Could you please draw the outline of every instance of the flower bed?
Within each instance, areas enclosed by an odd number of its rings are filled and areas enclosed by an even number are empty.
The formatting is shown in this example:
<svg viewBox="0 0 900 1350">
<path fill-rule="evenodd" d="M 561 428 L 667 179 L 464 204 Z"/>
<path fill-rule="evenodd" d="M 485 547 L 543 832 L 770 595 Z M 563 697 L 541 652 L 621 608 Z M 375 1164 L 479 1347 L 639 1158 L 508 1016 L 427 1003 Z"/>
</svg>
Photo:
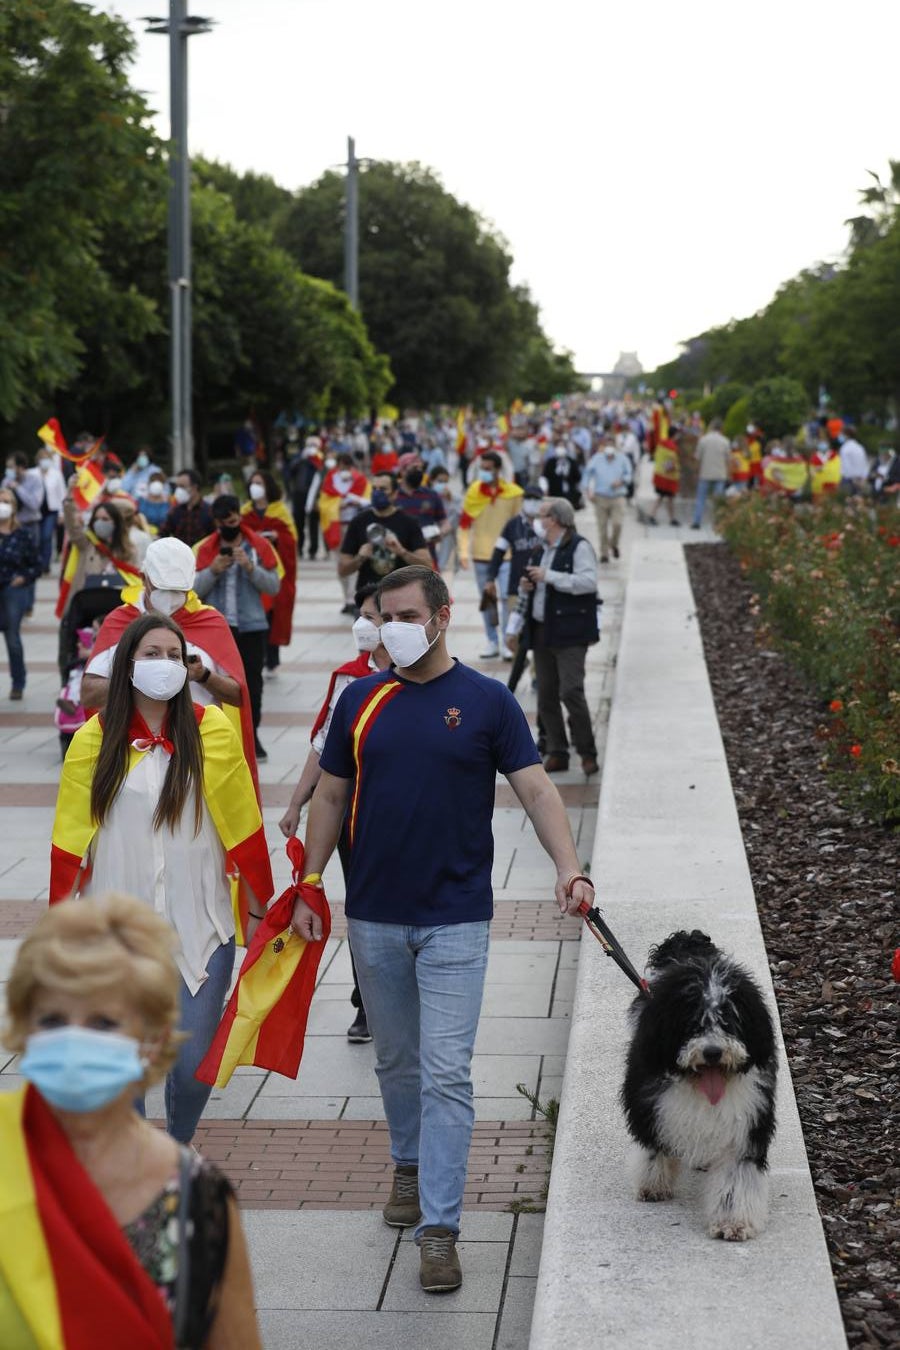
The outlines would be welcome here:
<svg viewBox="0 0 900 1350">
<path fill-rule="evenodd" d="M 875 818 L 900 827 L 900 515 L 892 504 L 876 509 L 861 500 L 830 499 L 813 506 L 752 493 L 724 502 L 717 523 L 756 593 L 750 598 L 760 640 L 781 649 L 810 683 L 825 705 L 819 731 L 824 758 L 845 799 L 861 806 Z"/>
</svg>

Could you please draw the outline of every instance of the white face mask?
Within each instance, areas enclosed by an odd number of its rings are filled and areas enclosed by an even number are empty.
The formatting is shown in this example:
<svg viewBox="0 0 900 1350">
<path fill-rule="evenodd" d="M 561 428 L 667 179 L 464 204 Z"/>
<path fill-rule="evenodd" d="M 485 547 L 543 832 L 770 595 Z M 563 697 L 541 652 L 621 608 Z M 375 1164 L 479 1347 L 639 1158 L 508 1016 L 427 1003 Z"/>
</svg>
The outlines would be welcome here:
<svg viewBox="0 0 900 1350">
<path fill-rule="evenodd" d="M 538 538 L 544 540 L 546 539 L 546 526 L 544 520 L 540 519 L 535 519 L 533 523 L 533 529 Z"/>
<path fill-rule="evenodd" d="M 13 512 L 13 506 L 9 503 L 4 501 L 0 503 L 0 520 L 8 520 L 12 518 Z"/>
<path fill-rule="evenodd" d="M 151 589 L 149 593 L 150 607 L 154 612 L 170 616 L 178 611 L 185 604 L 187 597 L 187 591 Z"/>
<path fill-rule="evenodd" d="M 365 616 L 361 616 L 352 624 L 352 629 L 357 648 L 362 652 L 372 652 L 381 644 L 381 629 Z"/>
<path fill-rule="evenodd" d="M 333 469 L 336 464 L 336 459 L 333 457 L 327 457 L 324 462 L 326 469 Z"/>
<path fill-rule="evenodd" d="M 385 647 L 394 665 L 402 669 L 411 667 L 423 658 L 437 641 L 440 634 L 440 629 L 432 641 L 428 641 L 425 630 L 427 625 L 393 621 L 384 622 L 379 631 L 380 640 Z"/>
<path fill-rule="evenodd" d="M 114 523 L 110 520 L 102 518 L 94 521 L 92 529 L 97 538 L 103 541 L 107 541 L 112 538 L 114 531 Z"/>
<path fill-rule="evenodd" d="M 187 668 L 182 664 L 166 659 L 136 659 L 133 664 L 132 685 L 149 698 L 156 701 L 167 702 L 181 691 L 187 678 Z"/>
<path fill-rule="evenodd" d="M 255 501 L 260 501 L 265 497 L 266 493 L 265 487 L 262 485 L 254 482 L 249 485 L 249 496 Z"/>
<path fill-rule="evenodd" d="M 174 500 L 180 505 L 186 505 L 190 500 L 190 493 L 188 489 L 181 486 L 177 486 L 174 491 Z"/>
<path fill-rule="evenodd" d="M 147 493 L 148 497 L 157 498 L 162 498 L 164 494 L 164 485 L 158 481 L 153 481 L 148 484 Z"/>
<path fill-rule="evenodd" d="M 536 517 L 540 508 L 540 502 L 533 499 L 526 499 L 523 503 L 522 511 L 525 516 L 533 518 Z"/>
<path fill-rule="evenodd" d="M 108 491 L 113 493 L 119 491 L 122 485 L 122 477 L 111 477 L 107 479 L 106 486 Z"/>
</svg>

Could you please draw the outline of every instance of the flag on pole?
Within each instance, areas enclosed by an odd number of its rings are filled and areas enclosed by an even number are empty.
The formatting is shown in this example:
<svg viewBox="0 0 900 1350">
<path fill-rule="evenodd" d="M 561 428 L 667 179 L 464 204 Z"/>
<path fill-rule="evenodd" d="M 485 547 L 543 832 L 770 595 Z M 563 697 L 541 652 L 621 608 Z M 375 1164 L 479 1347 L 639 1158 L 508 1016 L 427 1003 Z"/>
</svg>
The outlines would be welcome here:
<svg viewBox="0 0 900 1350">
<path fill-rule="evenodd" d="M 285 847 L 293 868 L 292 884 L 267 911 L 252 938 L 238 980 L 208 1053 L 195 1073 L 196 1079 L 224 1088 L 238 1065 L 253 1065 L 296 1078 L 302 1056 L 306 1027 L 320 959 L 331 930 L 331 914 L 323 888 L 302 882 L 305 849 L 299 840 L 291 837 Z M 307 942 L 291 928 L 294 903 L 299 896 L 322 918 L 322 940 Z"/>
<path fill-rule="evenodd" d="M 81 511 L 89 511 L 104 489 L 106 480 L 103 469 L 95 460 L 87 459 L 80 462 L 73 489 L 73 497 L 76 507 Z"/>
<path fill-rule="evenodd" d="M 460 408 L 458 411 L 456 423 L 456 433 L 455 450 L 457 455 L 461 457 L 464 456 L 467 444 L 466 419 L 464 409 Z"/>
<path fill-rule="evenodd" d="M 38 437 L 52 449 L 67 459 L 77 462 L 79 457 L 73 456 L 69 453 L 68 445 L 63 435 L 59 421 L 55 418 L 50 418 L 44 425 L 39 428 L 37 433 Z"/>
</svg>

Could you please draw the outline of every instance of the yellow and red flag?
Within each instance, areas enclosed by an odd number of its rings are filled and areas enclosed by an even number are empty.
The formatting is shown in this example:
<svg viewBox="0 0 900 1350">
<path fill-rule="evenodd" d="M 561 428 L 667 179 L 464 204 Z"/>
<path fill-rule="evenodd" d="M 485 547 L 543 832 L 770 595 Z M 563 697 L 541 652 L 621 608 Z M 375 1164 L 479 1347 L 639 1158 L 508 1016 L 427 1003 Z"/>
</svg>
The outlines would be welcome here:
<svg viewBox="0 0 900 1350">
<path fill-rule="evenodd" d="M 509 417 L 505 414 L 501 414 L 497 419 L 497 435 L 504 437 L 509 434 L 510 426 Z"/>
<path fill-rule="evenodd" d="M 103 491 L 106 480 L 102 467 L 94 460 L 87 457 L 79 461 L 79 467 L 73 487 L 73 497 L 77 508 L 81 511 L 89 511 Z"/>
<path fill-rule="evenodd" d="M 806 485 L 808 477 L 808 466 L 804 457 L 795 455 L 789 458 L 785 457 L 767 456 L 762 460 L 762 491 L 770 493 L 780 493 L 792 495 L 802 490 Z"/>
<path fill-rule="evenodd" d="M 464 409 L 460 408 L 457 413 L 455 451 L 460 457 L 464 456 L 467 444 L 466 417 Z"/>
<path fill-rule="evenodd" d="M 251 941 L 235 988 L 208 1052 L 195 1074 L 198 1080 L 224 1088 L 238 1065 L 253 1065 L 296 1078 L 302 1055 L 306 1028 L 320 959 L 331 930 L 330 910 L 322 887 L 303 883 L 304 849 L 298 838 L 291 838 L 285 847 L 293 868 L 292 884 L 267 911 Z M 294 903 L 299 896 L 322 918 L 322 940 L 306 942 L 291 927 Z"/>
<path fill-rule="evenodd" d="M 67 443 L 61 429 L 58 419 L 50 417 L 47 422 L 38 429 L 37 435 L 45 444 L 65 458 L 77 463 L 84 456 L 74 456 L 70 454 Z"/>
<path fill-rule="evenodd" d="M 827 449 L 823 451 L 816 450 L 810 459 L 810 475 L 812 494 L 815 499 L 823 494 L 833 493 L 838 490 L 841 478 L 841 465 L 839 453 Z"/>
</svg>

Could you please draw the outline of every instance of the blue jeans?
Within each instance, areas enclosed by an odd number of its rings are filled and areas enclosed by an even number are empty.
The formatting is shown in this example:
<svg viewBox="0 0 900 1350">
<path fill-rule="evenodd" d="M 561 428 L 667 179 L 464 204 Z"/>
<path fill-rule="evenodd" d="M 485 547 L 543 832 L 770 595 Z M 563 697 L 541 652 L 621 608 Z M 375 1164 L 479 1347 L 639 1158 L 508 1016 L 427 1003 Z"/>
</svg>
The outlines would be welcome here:
<svg viewBox="0 0 900 1350">
<path fill-rule="evenodd" d="M 9 663 L 12 689 L 23 690 L 26 683 L 26 672 L 23 646 L 20 632 L 23 616 L 30 607 L 33 587 L 29 585 L 14 587 L 7 585 L 0 590 L 0 605 L 2 609 L 0 620 L 2 620 Z"/>
<path fill-rule="evenodd" d="M 471 1062 L 482 999 L 489 944 L 489 921 L 481 921 L 421 928 L 349 918 L 347 927 L 359 984 L 376 1050 L 376 1069 L 391 1139 L 391 1155 L 395 1165 L 418 1165 L 421 1217 L 416 1236 L 427 1226 L 443 1226 L 458 1233 L 474 1114 Z"/>
<path fill-rule="evenodd" d="M 496 579 L 497 608 L 501 623 L 501 634 L 505 632 L 508 606 L 507 595 L 509 576 L 509 562 L 503 562 Z M 479 595 L 483 594 L 484 587 L 488 580 L 489 561 L 474 561 L 475 577 Z M 498 628 L 489 622 L 488 613 L 483 611 L 482 616 L 487 638 L 490 644 L 499 645 L 502 639 L 498 635 Z"/>
<path fill-rule="evenodd" d="M 48 572 L 51 564 L 58 517 L 58 512 L 53 511 L 42 517 L 40 524 L 40 535 L 39 550 L 42 572 Z"/>
<path fill-rule="evenodd" d="M 706 502 L 709 495 L 718 496 L 725 492 L 726 481 L 717 481 L 700 478 L 698 481 L 693 520 L 691 524 L 700 525 L 702 521 Z"/>
<path fill-rule="evenodd" d="M 180 1029 L 190 1037 L 180 1047 L 177 1061 L 167 1076 L 165 1084 L 166 1129 L 180 1143 L 189 1144 L 212 1091 L 213 1087 L 194 1078 L 195 1071 L 206 1054 L 221 1020 L 234 965 L 235 939 L 231 939 L 214 951 L 207 965 L 207 979 L 193 996 L 182 980 Z"/>
</svg>

